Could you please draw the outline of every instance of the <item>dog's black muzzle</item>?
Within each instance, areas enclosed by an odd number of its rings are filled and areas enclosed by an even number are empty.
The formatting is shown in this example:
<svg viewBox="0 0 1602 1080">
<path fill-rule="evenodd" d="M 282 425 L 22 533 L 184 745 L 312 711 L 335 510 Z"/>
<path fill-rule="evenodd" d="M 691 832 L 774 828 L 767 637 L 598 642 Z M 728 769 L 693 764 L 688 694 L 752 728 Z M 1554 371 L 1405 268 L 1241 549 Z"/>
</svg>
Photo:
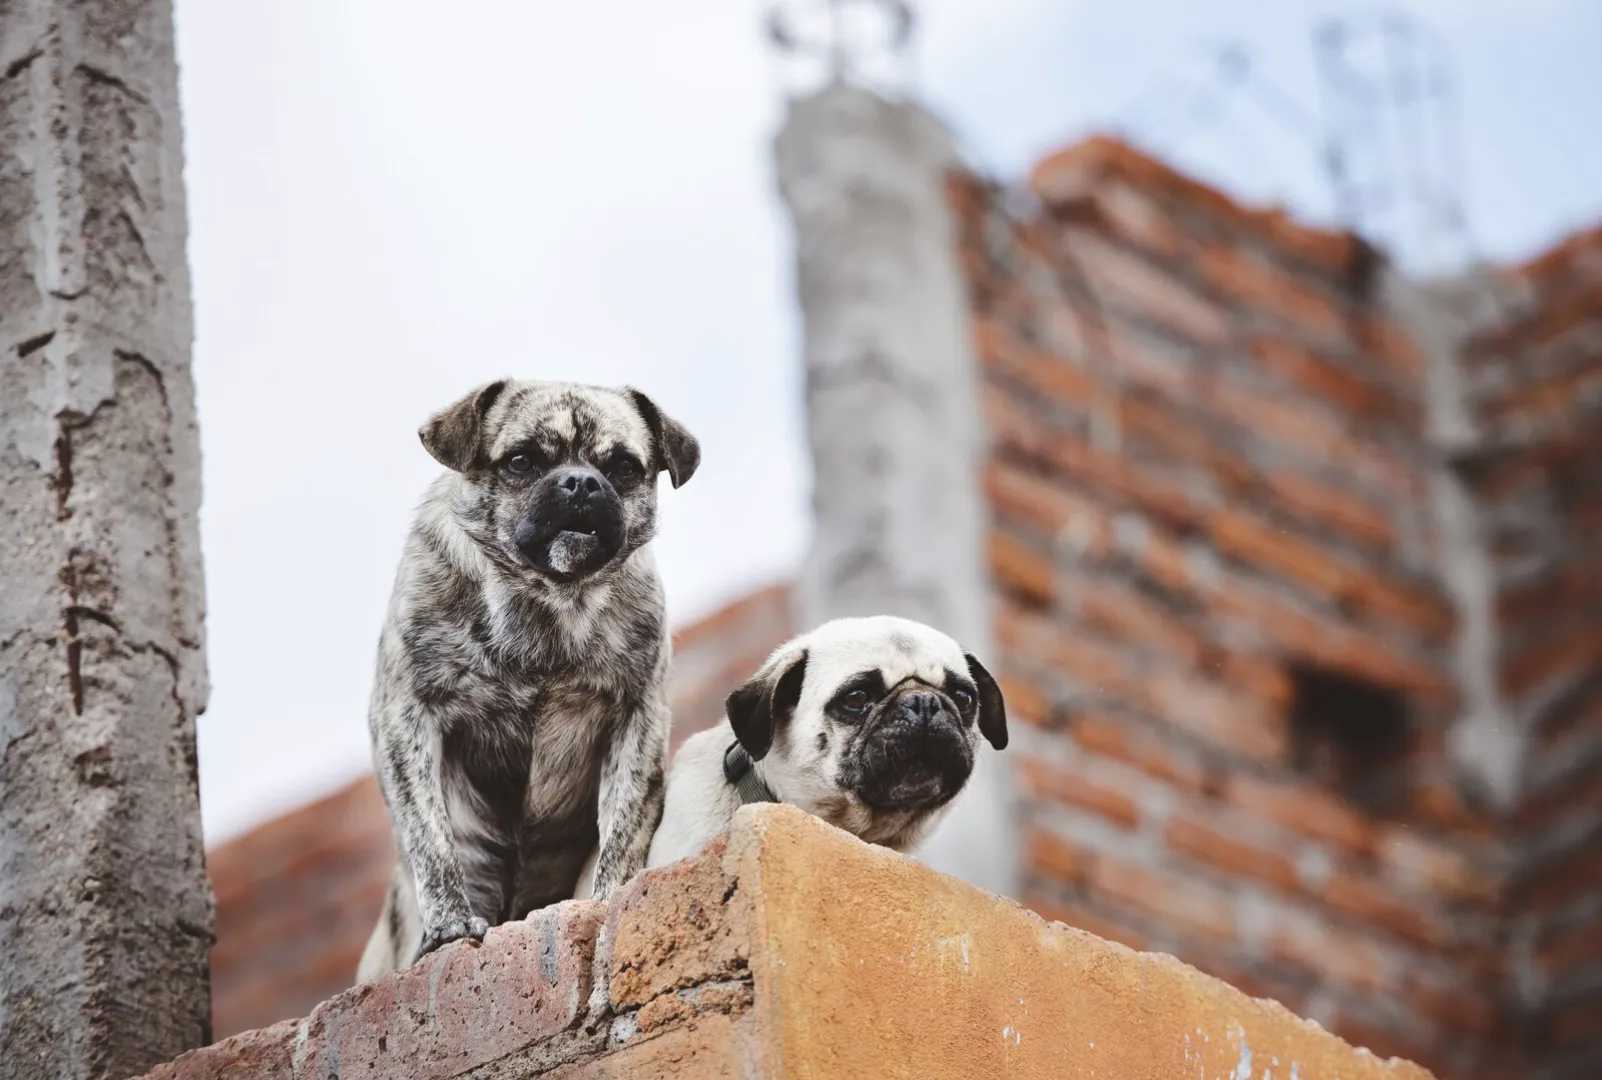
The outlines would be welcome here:
<svg viewBox="0 0 1602 1080">
<path fill-rule="evenodd" d="M 601 473 L 581 465 L 552 470 L 535 485 L 526 514 L 517 527 L 513 538 L 519 551 L 533 568 L 558 580 L 569 581 L 591 575 L 609 563 L 622 548 L 624 535 L 623 504 L 615 489 Z"/>
<path fill-rule="evenodd" d="M 889 811 L 926 810 L 939 807 L 955 797 L 970 778 L 975 754 L 957 708 L 944 696 L 920 684 L 902 691 L 884 704 L 861 737 L 843 778 L 848 788 L 872 808 Z"/>
</svg>

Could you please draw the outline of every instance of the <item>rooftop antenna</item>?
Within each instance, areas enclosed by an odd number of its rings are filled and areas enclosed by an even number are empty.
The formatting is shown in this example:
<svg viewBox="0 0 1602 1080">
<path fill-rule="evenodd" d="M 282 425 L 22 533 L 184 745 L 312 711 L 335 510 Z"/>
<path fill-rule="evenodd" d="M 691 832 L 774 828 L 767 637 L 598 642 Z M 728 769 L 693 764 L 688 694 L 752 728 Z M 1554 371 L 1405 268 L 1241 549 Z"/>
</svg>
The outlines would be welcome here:
<svg viewBox="0 0 1602 1080">
<path fill-rule="evenodd" d="M 1181 144 L 1225 124 L 1236 103 L 1244 99 L 1293 137 L 1303 138 L 1315 125 L 1308 112 L 1264 76 L 1250 48 L 1244 42 L 1232 40 L 1202 44 L 1186 65 L 1188 75 L 1166 70 L 1160 82 L 1153 85 L 1128 112 L 1128 118 L 1119 125 L 1122 131 L 1155 153 L 1175 152 Z"/>
<path fill-rule="evenodd" d="M 1314 33 L 1316 68 L 1325 109 L 1323 164 L 1339 223 L 1390 250 L 1406 269 L 1430 276 L 1454 273 L 1471 262 L 1474 252 L 1462 203 L 1463 165 L 1457 128 L 1458 107 L 1450 56 L 1439 38 L 1401 12 L 1388 11 L 1376 16 L 1330 18 L 1318 23 Z"/>
<path fill-rule="evenodd" d="M 1248 102 L 1292 139 L 1305 140 L 1326 183 L 1335 222 L 1388 250 L 1405 269 L 1422 276 L 1451 275 L 1473 261 L 1474 247 L 1463 209 L 1463 164 L 1457 127 L 1458 107 L 1450 55 L 1441 40 L 1420 23 L 1400 13 L 1385 11 L 1376 15 L 1332 17 L 1315 24 L 1313 43 L 1316 76 L 1323 107 L 1321 119 L 1267 79 L 1249 47 L 1240 41 L 1205 44 L 1182 70 L 1168 69 L 1119 126 L 1133 139 L 1155 153 L 1172 154 L 1197 138 L 1213 140 L 1244 132 L 1239 106 Z"/>
<path fill-rule="evenodd" d="M 910 42 L 917 25 L 914 12 L 907 0 L 772 0 L 765 19 L 766 33 L 778 52 L 784 69 L 783 80 L 792 94 L 806 94 L 831 84 L 841 83 L 869 89 L 893 98 L 905 94 L 912 81 Z"/>
</svg>

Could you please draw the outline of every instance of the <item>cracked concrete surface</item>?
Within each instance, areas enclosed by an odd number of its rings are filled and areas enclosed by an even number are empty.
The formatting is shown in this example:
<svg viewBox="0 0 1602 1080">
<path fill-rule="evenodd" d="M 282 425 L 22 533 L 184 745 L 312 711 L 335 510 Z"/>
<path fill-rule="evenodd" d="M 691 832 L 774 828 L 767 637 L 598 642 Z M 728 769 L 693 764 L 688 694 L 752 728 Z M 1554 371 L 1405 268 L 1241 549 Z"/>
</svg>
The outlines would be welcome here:
<svg viewBox="0 0 1602 1080">
<path fill-rule="evenodd" d="M 128 1076 L 209 1040 L 208 952 L 214 921 L 199 824 L 194 725 L 207 694 L 203 649 L 203 587 L 198 539 L 199 457 L 190 356 L 192 333 L 171 0 L 110 0 L 90 5 L 54 0 L 0 0 L 0 582 L 0 925 L 0 1073 L 18 1079 Z"/>
</svg>

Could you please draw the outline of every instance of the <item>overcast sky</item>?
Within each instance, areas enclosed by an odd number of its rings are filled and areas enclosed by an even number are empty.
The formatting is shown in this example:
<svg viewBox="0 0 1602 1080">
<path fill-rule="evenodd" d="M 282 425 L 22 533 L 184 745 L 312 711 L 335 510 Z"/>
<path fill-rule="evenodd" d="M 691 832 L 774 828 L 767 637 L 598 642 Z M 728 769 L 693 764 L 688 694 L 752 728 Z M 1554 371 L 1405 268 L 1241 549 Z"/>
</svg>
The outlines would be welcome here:
<svg viewBox="0 0 1602 1080">
<path fill-rule="evenodd" d="M 774 187 L 769 148 L 783 111 L 779 73 L 761 35 L 757 0 L 616 0 L 594 4 L 474 0 L 275 0 L 270 5 L 178 0 L 205 492 L 203 519 L 212 704 L 199 723 L 203 812 L 212 844 L 367 770 L 365 714 L 376 638 L 410 511 L 436 468 L 415 438 L 421 420 L 479 383 L 504 374 L 639 385 L 702 439 L 704 467 L 682 491 L 664 488 L 659 559 L 676 623 L 791 571 L 807 537 L 807 496 L 788 230 Z M 914 68 L 918 93 L 953 125 L 976 165 L 1014 177 L 1045 151 L 1122 122 L 1186 167 L 1248 199 L 1284 201 L 1306 218 L 1328 218 L 1332 199 L 1317 170 L 1311 24 L 1324 5 L 1286 0 L 1119 0 L 924 0 Z M 1602 141 L 1596 138 L 1595 102 L 1602 100 L 1602 5 L 1593 0 L 1419 0 L 1410 6 L 1446 40 L 1456 64 L 1464 199 L 1479 251 L 1496 258 L 1523 257 L 1602 215 Z M 1225 41 L 1248 46 L 1265 86 L 1295 103 L 1273 112 L 1258 91 L 1235 93 L 1211 119 L 1189 107 L 1207 81 L 1206 56 Z"/>
</svg>

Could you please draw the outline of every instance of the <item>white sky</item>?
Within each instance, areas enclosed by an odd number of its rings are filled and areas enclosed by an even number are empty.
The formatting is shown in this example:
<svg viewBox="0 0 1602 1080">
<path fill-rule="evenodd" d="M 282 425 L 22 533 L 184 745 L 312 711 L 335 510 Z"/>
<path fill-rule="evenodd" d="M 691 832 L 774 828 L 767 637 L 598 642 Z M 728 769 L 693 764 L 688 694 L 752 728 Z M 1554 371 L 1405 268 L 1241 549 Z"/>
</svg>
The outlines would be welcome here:
<svg viewBox="0 0 1602 1080">
<path fill-rule="evenodd" d="M 377 633 L 411 507 L 435 469 L 414 435 L 425 416 L 479 383 L 503 374 L 639 384 L 702 439 L 703 469 L 682 491 L 665 488 L 659 558 L 676 623 L 789 572 L 806 542 L 807 498 L 788 228 L 775 192 L 768 148 L 780 118 L 779 76 L 759 30 L 758 0 L 612 0 L 602 3 L 377 0 L 178 1 L 205 489 L 203 524 L 212 702 L 199 724 L 203 815 L 212 844 L 367 770 L 365 710 Z M 1247 96 L 1186 139 L 1183 105 L 1209 43 L 1246 42 L 1268 80 L 1317 115 L 1308 31 L 1319 4 L 1281 0 L 923 0 L 915 83 L 986 169 L 1012 177 L 1047 150 L 1133 117 L 1180 164 L 1250 199 L 1284 201 L 1308 218 L 1329 213 L 1311 131 L 1273 119 Z M 1457 63 L 1468 213 L 1482 251 L 1494 257 L 1524 256 L 1602 214 L 1602 141 L 1595 137 L 1594 103 L 1602 100 L 1602 5 L 1592 0 L 1418 0 L 1411 6 L 1447 38 Z"/>
</svg>

